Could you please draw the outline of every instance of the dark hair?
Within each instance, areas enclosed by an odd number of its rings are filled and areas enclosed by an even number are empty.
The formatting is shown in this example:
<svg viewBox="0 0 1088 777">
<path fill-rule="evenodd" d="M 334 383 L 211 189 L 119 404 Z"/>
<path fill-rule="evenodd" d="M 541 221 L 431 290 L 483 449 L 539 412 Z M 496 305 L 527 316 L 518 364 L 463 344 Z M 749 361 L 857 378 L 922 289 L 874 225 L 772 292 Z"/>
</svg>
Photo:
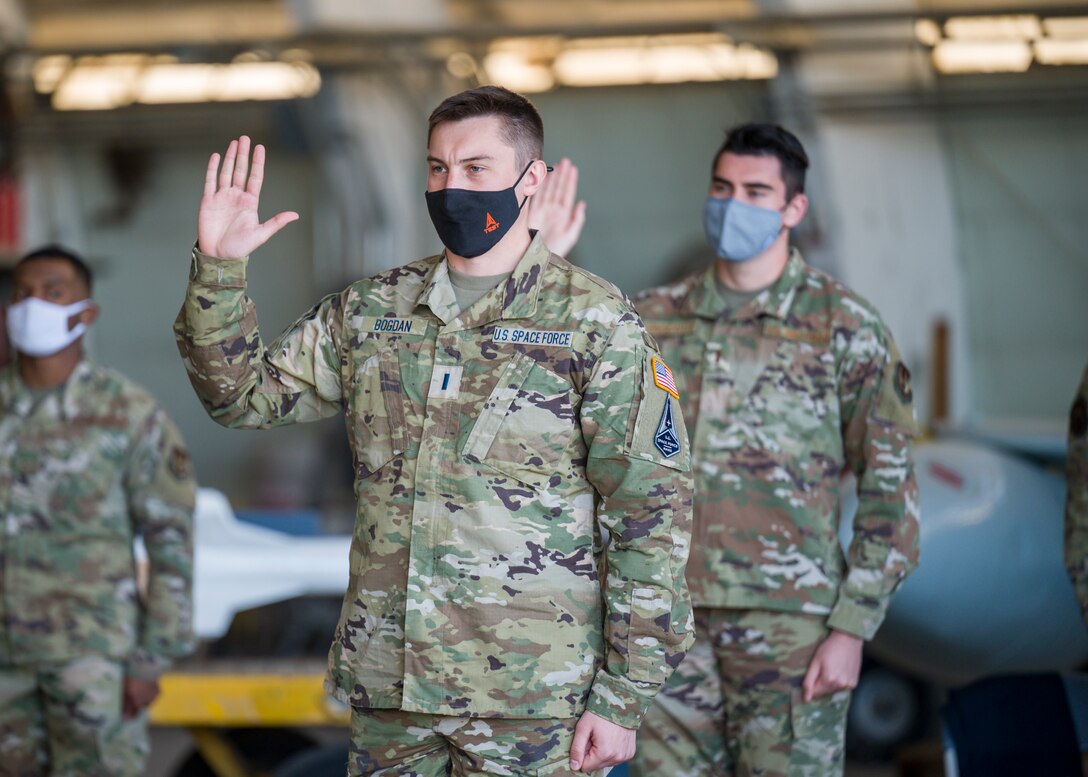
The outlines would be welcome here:
<svg viewBox="0 0 1088 777">
<path fill-rule="evenodd" d="M 93 275 L 92 271 L 85 261 L 75 253 L 56 244 L 50 244 L 31 251 L 22 257 L 15 266 L 16 270 L 26 263 L 39 260 L 56 259 L 68 262 L 73 268 L 78 276 L 84 283 L 89 293 L 93 287 Z"/>
<path fill-rule="evenodd" d="M 518 94 L 499 86 L 487 85 L 466 90 L 443 100 L 434 110 L 428 119 L 428 145 L 435 127 L 441 123 L 485 116 L 498 116 L 503 123 L 502 136 L 515 150 L 517 167 L 524 168 L 530 161 L 543 157 L 543 122 L 537 110 L 529 100 Z"/>
<path fill-rule="evenodd" d="M 773 156 L 780 161 L 782 178 L 785 184 L 787 202 L 800 193 L 804 192 L 806 171 L 809 165 L 809 159 L 802 145 L 796 136 L 779 125 L 771 123 L 753 123 L 736 126 L 728 131 L 724 142 L 715 156 L 714 162 L 715 167 L 722 153 L 729 152 L 737 155 L 752 156 Z"/>
</svg>

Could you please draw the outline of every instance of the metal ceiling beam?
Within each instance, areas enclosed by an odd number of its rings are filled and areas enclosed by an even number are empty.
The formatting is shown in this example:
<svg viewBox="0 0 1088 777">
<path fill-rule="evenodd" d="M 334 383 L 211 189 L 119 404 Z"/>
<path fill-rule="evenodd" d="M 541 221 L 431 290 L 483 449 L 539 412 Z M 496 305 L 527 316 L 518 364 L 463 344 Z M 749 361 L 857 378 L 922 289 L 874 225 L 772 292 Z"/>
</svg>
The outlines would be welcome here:
<svg viewBox="0 0 1088 777">
<path fill-rule="evenodd" d="M 636 35 L 724 30 L 738 39 L 784 49 L 803 49 L 810 46 L 863 46 L 866 26 L 876 33 L 877 45 L 885 45 L 889 26 L 925 17 L 940 21 L 950 16 L 1003 14 L 1015 11 L 1050 16 L 1086 15 L 1088 10 L 1083 2 L 1003 2 L 999 0 L 918 0 L 872 0 L 860 9 L 857 4 L 821 0 L 815 13 L 811 0 L 793 0 L 790 4 L 765 0 L 760 8 L 751 0 L 491 0 L 440 0 L 406 4 L 399 0 L 361 0 L 351 3 L 329 0 L 291 0 L 287 3 L 268 0 L 195 1 L 176 3 L 95 3 L 89 8 L 85 0 L 69 7 L 49 2 L 49 12 L 31 12 L 25 46 L 30 53 L 90 53 L 129 50 L 155 51 L 189 47 L 211 49 L 245 45 L 320 46 L 354 45 L 384 48 L 390 45 L 424 44 L 437 37 L 453 38 L 465 46 L 507 36 L 564 36 Z M 397 13 L 382 13 L 393 6 L 403 9 Z M 444 6 L 449 13 L 435 12 Z M 0 30 L 5 22 L 0 12 Z"/>
<path fill-rule="evenodd" d="M 301 33 L 297 20 L 282 3 L 263 0 L 244 0 L 229 2 L 193 2 L 133 7 L 127 4 L 111 4 L 90 8 L 83 6 L 66 10 L 32 14 L 29 21 L 26 45 L 29 50 L 37 52 L 87 52 L 133 50 L 148 51 L 180 46 L 286 40 Z"/>
</svg>

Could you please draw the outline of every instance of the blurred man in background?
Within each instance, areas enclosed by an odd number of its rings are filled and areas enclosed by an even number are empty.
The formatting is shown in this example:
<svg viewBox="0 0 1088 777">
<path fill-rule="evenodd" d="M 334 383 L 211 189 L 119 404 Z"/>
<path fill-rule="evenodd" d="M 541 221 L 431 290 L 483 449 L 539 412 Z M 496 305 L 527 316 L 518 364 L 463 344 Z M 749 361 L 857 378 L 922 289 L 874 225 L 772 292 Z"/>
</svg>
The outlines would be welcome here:
<svg viewBox="0 0 1088 777">
<path fill-rule="evenodd" d="M 83 336 L 100 311 L 91 297 L 92 275 L 82 258 L 53 245 L 26 255 L 14 269 L 12 301 L 5 318 L 17 361 L 0 372 L 0 496 L 6 507 L 0 548 L 0 776 L 66 775 L 125 777 L 142 774 L 148 751 L 146 709 L 158 694 L 157 678 L 170 662 L 191 649 L 192 519 L 196 487 L 185 447 L 173 423 L 146 392 L 122 376 L 84 359 Z M 146 595 L 139 594 L 132 540 L 141 535 L 150 563 Z"/>
<path fill-rule="evenodd" d="M 691 428 L 696 507 L 688 580 L 695 609 L 696 641 L 644 719 L 632 775 L 834 775 L 842 772 L 845 721 L 850 693 L 858 680 L 863 642 L 875 635 L 893 593 L 917 563 L 917 496 L 910 451 L 915 430 L 909 374 L 877 312 L 860 297 L 807 264 L 789 244 L 790 230 L 801 222 L 808 208 L 804 188 L 808 159 L 798 139 L 777 125 L 753 124 L 733 129 L 715 157 L 704 217 L 706 236 L 717 257 L 708 268 L 673 285 L 649 290 L 636 297 L 636 306 L 675 371 L 685 418 Z M 577 242 L 585 206 L 574 207 L 577 176 L 569 174 L 533 215 L 547 242 L 568 250 Z M 838 545 L 840 477 L 847 470 L 856 477 L 859 505 L 848 559 Z"/>
<path fill-rule="evenodd" d="M 358 508 L 350 564 L 351 577 L 330 654 L 329 690 L 352 707 L 351 775 L 381 773 L 556 775 L 596 771 L 630 758 L 639 720 L 690 641 L 690 608 L 683 576 L 690 533 L 691 490 L 686 438 L 669 375 L 636 313 L 612 286 L 562 260 L 530 232 L 524 207 L 545 181 L 542 122 L 526 99 L 498 87 L 480 87 L 446 99 L 431 115 L 428 139 L 427 209 L 446 251 L 355 284 L 321 301 L 266 349 L 260 339 L 254 304 L 245 293 L 247 256 L 298 215 L 284 212 L 261 224 L 257 209 L 264 172 L 264 149 L 241 137 L 208 164 L 188 293 L 174 329 L 191 381 L 210 415 L 226 427 L 264 428 L 345 413 L 355 462 Z"/>
<path fill-rule="evenodd" d="M 1086 368 L 1071 409 L 1069 421 L 1066 469 L 1067 492 L 1065 514 L 1065 559 L 1068 572 L 1087 624 L 1088 620 L 1088 368 Z"/>
<path fill-rule="evenodd" d="M 807 264 L 789 242 L 790 231 L 805 218 L 807 155 L 795 136 L 775 124 L 749 124 L 731 130 L 715 157 L 703 219 L 708 240 L 717 257 L 705 271 L 637 296 L 636 306 L 676 370 L 685 418 L 691 428 L 696 504 L 692 551 L 687 576 L 696 610 L 696 642 L 659 697 L 644 724 L 632 774 L 747 775 L 841 774 L 847 702 L 859 676 L 863 642 L 875 636 L 892 595 L 918 561 L 917 497 L 910 445 L 915 431 L 909 373 L 877 311 L 857 295 Z M 848 471 L 856 477 L 859 503 L 849 555 L 844 559 L 838 539 L 841 476 Z"/>
</svg>

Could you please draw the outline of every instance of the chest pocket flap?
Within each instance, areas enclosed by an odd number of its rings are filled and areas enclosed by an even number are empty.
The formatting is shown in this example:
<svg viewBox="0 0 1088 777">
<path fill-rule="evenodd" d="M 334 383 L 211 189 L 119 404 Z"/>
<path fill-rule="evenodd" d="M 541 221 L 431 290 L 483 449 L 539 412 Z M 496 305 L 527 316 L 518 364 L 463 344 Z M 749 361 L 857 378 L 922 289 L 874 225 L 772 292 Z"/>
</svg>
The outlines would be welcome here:
<svg viewBox="0 0 1088 777">
<path fill-rule="evenodd" d="M 365 360 L 352 377 L 352 389 L 348 410 L 348 432 L 352 438 L 352 447 L 356 457 L 357 476 L 361 478 L 369 477 L 395 456 L 405 452 L 409 446 L 399 362 L 395 349 L 384 349 Z"/>
<path fill-rule="evenodd" d="M 568 466 L 572 458 L 584 458 L 584 444 L 580 449 L 571 384 L 521 352 L 508 364 L 496 386 L 485 402 L 478 418 L 467 438 L 462 451 L 463 456 L 473 463 L 486 465 L 536 488 L 546 487 L 552 478 L 564 474 L 558 471 Z"/>
</svg>

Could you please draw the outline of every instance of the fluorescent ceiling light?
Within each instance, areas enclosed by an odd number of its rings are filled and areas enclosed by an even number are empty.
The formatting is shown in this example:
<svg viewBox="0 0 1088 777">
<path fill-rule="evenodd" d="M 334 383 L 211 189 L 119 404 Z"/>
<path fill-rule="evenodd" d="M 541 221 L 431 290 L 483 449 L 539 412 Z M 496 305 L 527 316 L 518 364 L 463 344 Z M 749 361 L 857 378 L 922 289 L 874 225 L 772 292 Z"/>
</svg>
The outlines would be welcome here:
<svg viewBox="0 0 1088 777">
<path fill-rule="evenodd" d="M 777 61 L 771 53 L 746 44 L 736 45 L 723 35 L 707 34 L 590 38 L 565 41 L 557 38 L 508 39 L 495 42 L 483 63 L 490 78 L 518 91 L 544 91 L 558 84 L 568 86 L 592 86 L 705 82 L 746 79 L 769 79 L 777 75 Z"/>
<path fill-rule="evenodd" d="M 164 64 L 145 70 L 140 79 L 136 101 L 149 104 L 192 103 L 206 102 L 217 66 L 213 65 L 181 64 Z"/>
<path fill-rule="evenodd" d="M 136 54 L 85 57 L 65 62 L 40 60 L 34 69 L 35 87 L 43 93 L 53 92 L 52 105 L 59 110 L 105 110 L 133 104 L 172 104 L 230 101 L 290 99 L 311 96 L 320 89 L 320 73 L 311 65 L 302 61 L 242 61 L 229 64 L 182 64 L 172 57 Z"/>
<path fill-rule="evenodd" d="M 1043 20 L 1043 26 L 1047 34 L 1053 38 L 1088 38 L 1088 17 L 1054 17 Z"/>
<path fill-rule="evenodd" d="M 1042 65 L 1088 65 L 1088 37 L 1080 39 L 1051 38 L 1040 40 L 1035 43 L 1035 59 Z"/>
<path fill-rule="evenodd" d="M 915 21 L 914 29 L 917 40 L 924 45 L 930 47 L 936 46 L 942 39 L 941 27 L 933 19 L 919 19 Z"/>
<path fill-rule="evenodd" d="M 1032 40 L 1041 37 L 1042 32 L 1039 18 L 1034 15 L 1010 15 L 1008 16 L 971 17 L 952 17 L 947 20 L 944 29 L 947 37 L 958 40 L 975 40 L 986 41 L 1009 40 Z"/>
<path fill-rule="evenodd" d="M 556 59 L 554 66 L 558 80 L 565 85 L 578 86 L 653 84 L 771 78 L 777 74 L 777 62 L 772 55 L 749 46 L 736 46 L 726 43 L 699 46 L 675 44 L 645 47 L 588 48 L 563 51 Z"/>
<path fill-rule="evenodd" d="M 934 65 L 940 72 L 949 74 L 968 73 L 1022 72 L 1030 67 L 1033 56 L 1031 47 L 1027 42 L 1019 41 L 986 42 L 976 41 L 953 41 L 947 40 L 942 42 L 934 49 L 932 54 Z"/>
<path fill-rule="evenodd" d="M 215 85 L 208 91 L 212 99 L 220 101 L 277 100 L 311 96 L 319 92 L 321 81 L 319 73 L 313 66 L 302 62 L 287 63 L 283 62 L 249 62 L 221 66 Z"/>
<path fill-rule="evenodd" d="M 108 110 L 132 103 L 135 98 L 135 85 L 143 67 L 139 62 L 120 56 L 105 57 L 90 57 L 78 61 L 64 76 L 53 93 L 52 102 L 57 110 Z"/>
<path fill-rule="evenodd" d="M 534 63 L 522 54 L 512 51 L 496 51 L 486 55 L 483 62 L 490 80 L 516 92 L 534 93 L 547 91 L 555 86 L 555 77 L 550 67 L 546 64 Z"/>
<path fill-rule="evenodd" d="M 465 79 L 475 76 L 478 70 L 476 61 L 472 55 L 463 51 L 459 51 L 451 54 L 447 57 L 446 67 L 448 72 L 456 78 Z"/>
<path fill-rule="evenodd" d="M 71 65 L 73 59 L 66 55 L 53 55 L 40 58 L 34 64 L 32 70 L 32 78 L 36 92 L 44 94 L 48 94 L 53 92 Z"/>
</svg>

